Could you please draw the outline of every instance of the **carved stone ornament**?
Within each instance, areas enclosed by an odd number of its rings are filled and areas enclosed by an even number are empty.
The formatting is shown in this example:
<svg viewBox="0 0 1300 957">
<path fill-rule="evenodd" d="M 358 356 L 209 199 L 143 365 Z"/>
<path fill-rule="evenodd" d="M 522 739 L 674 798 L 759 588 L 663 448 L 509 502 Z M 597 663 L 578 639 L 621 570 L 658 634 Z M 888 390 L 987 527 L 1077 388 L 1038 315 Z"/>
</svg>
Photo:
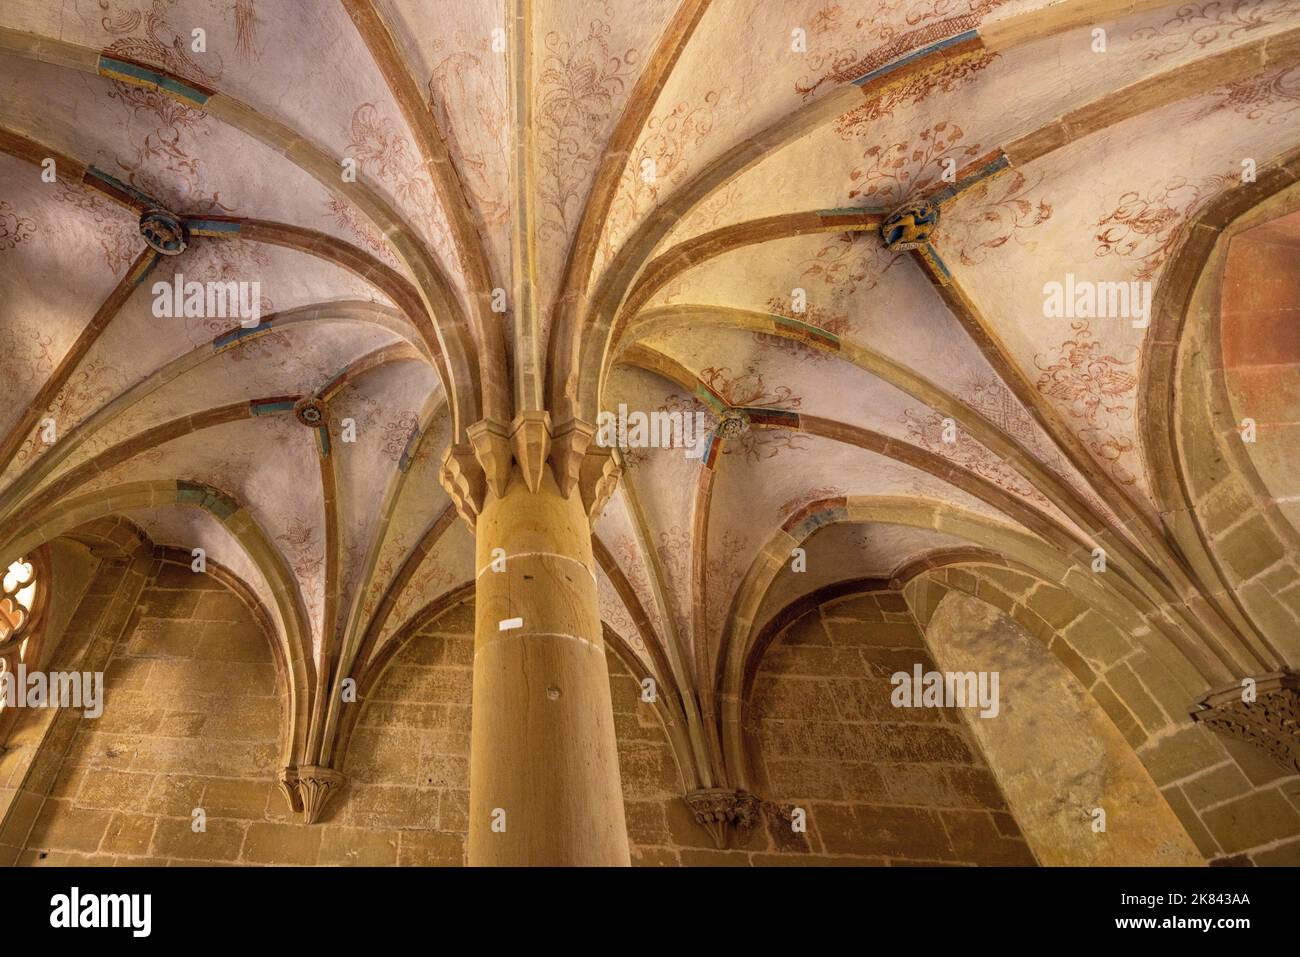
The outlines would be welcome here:
<svg viewBox="0 0 1300 957">
<path fill-rule="evenodd" d="M 745 791 L 722 788 L 692 790 L 685 795 L 685 800 L 699 822 L 711 835 L 717 848 L 726 849 L 731 827 L 747 829 L 757 823 L 759 803 L 755 795 Z"/>
<path fill-rule="evenodd" d="M 750 424 L 748 417 L 741 411 L 734 409 L 727 409 L 721 413 L 716 428 L 716 432 L 719 438 L 726 439 L 736 438 L 745 433 L 749 430 Z"/>
<path fill-rule="evenodd" d="M 889 250 L 902 251 L 916 249 L 928 244 L 934 229 L 938 227 L 940 216 L 939 207 L 932 203 L 922 201 L 905 205 L 888 216 L 880 226 L 883 242 Z"/>
<path fill-rule="evenodd" d="M 1274 761 L 1292 773 L 1300 772 L 1300 673 L 1280 672 L 1243 680 L 1241 684 L 1208 695 L 1190 712 L 1193 719 L 1223 735 L 1252 744 L 1267 753 Z"/>
<path fill-rule="evenodd" d="M 139 228 L 142 237 L 148 246 L 164 256 L 173 256 L 180 255 L 188 248 L 189 240 L 188 230 L 178 217 L 166 210 L 155 208 L 144 211 L 140 217 Z"/>
<path fill-rule="evenodd" d="M 297 769 L 298 779 L 298 788 L 305 823 L 311 824 L 316 822 L 330 797 L 346 784 L 346 778 L 342 773 L 330 768 L 319 766 L 305 766 Z"/>
<path fill-rule="evenodd" d="M 303 810 L 298 788 L 298 776 L 297 769 L 286 767 L 279 772 L 277 783 L 281 793 L 285 798 L 292 812 L 299 813 Z"/>
<path fill-rule="evenodd" d="M 326 420 L 326 406 L 320 399 L 314 396 L 305 396 L 295 404 L 294 411 L 297 420 L 304 425 L 314 428 L 324 425 Z"/>
</svg>

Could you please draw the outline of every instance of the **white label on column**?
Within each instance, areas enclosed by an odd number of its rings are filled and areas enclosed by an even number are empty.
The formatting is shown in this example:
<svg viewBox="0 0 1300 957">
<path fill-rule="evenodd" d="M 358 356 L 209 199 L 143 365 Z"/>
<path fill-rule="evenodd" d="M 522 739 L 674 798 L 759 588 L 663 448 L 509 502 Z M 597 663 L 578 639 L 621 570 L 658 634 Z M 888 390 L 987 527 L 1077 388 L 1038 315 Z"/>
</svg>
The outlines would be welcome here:
<svg viewBox="0 0 1300 957">
<path fill-rule="evenodd" d="M 523 624 L 523 619 L 519 617 L 502 620 L 499 623 L 499 629 L 501 632 L 522 628 Z"/>
</svg>

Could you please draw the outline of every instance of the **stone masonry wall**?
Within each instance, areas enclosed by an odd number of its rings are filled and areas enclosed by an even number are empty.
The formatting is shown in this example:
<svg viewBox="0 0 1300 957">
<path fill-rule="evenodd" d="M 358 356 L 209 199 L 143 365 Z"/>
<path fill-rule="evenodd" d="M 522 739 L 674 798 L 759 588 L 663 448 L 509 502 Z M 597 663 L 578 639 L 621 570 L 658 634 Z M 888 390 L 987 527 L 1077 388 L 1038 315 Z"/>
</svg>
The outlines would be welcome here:
<svg viewBox="0 0 1300 957">
<path fill-rule="evenodd" d="M 343 768 L 349 782 L 312 827 L 290 814 L 275 784 L 281 699 L 267 637 L 244 602 L 212 576 L 193 575 L 186 566 L 154 559 L 106 666 L 109 706 L 97 721 L 61 714 L 68 728 L 50 746 L 67 752 L 43 757 L 50 781 L 17 858 L 20 864 L 181 864 L 460 865 L 465 859 L 472 651 L 472 605 L 457 606 L 427 626 L 401 650 L 363 704 Z M 720 852 L 684 802 L 675 755 L 651 705 L 641 701 L 638 681 L 613 652 L 608 657 L 633 862 L 642 865 L 829 863 L 1032 863 L 1032 858 L 958 714 L 912 712 L 901 722 L 889 707 L 887 674 L 906 661 L 928 661 L 901 599 L 893 595 L 845 600 L 794 623 L 768 653 L 754 690 L 753 731 L 759 752 L 761 815 L 757 827 L 735 833 L 732 849 Z M 103 614 L 103 588 L 92 587 L 76 617 Z M 807 834 L 792 832 L 788 810 L 797 804 L 808 811 Z M 194 808 L 206 813 L 206 832 L 191 829 Z"/>
</svg>

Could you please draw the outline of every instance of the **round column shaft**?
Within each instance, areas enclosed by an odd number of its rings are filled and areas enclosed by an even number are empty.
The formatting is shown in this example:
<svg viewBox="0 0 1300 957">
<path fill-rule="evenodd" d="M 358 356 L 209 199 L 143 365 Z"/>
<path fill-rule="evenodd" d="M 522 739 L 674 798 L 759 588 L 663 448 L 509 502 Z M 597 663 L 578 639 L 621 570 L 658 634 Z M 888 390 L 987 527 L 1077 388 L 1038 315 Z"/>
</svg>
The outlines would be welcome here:
<svg viewBox="0 0 1300 957">
<path fill-rule="evenodd" d="M 504 497 L 489 493 L 476 525 L 476 613 L 470 787 L 469 864 L 474 865 L 626 865 L 630 862 L 608 674 L 598 606 L 590 526 L 577 491 L 564 499 L 548 468 L 536 493 L 530 492 L 516 466 Z"/>
</svg>

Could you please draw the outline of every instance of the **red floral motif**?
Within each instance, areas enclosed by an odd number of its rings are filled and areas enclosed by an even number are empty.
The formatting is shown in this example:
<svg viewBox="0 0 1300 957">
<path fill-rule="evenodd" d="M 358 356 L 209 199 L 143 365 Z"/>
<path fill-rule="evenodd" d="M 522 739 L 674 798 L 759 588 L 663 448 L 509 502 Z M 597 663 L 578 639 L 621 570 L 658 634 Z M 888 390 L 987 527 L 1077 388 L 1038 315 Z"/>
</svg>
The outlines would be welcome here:
<svg viewBox="0 0 1300 957">
<path fill-rule="evenodd" d="M 838 118 L 835 124 L 836 133 L 846 140 L 861 136 L 870 136 L 880 119 L 893 116 L 895 109 L 901 106 L 917 106 L 935 92 L 950 93 L 970 84 L 986 69 L 1000 57 L 999 53 L 986 51 L 976 55 L 942 60 L 933 68 L 911 75 L 899 83 L 888 87 L 881 93 L 870 98 L 866 102 Z"/>
<path fill-rule="evenodd" d="M 1230 109 L 1252 121 L 1263 119 L 1270 125 L 1288 122 L 1300 108 L 1300 67 L 1292 67 L 1229 83 L 1212 94 L 1215 99 L 1212 105 L 1200 112 L 1197 118 L 1226 109 Z"/>
<path fill-rule="evenodd" d="M 205 243 L 196 248 L 184 271 L 186 281 L 209 281 L 218 282 L 249 281 L 270 265 L 270 259 L 262 244 L 237 240 Z M 271 330 L 230 349 L 231 360 L 240 361 L 285 354 L 292 346 L 290 338 L 279 330 Z M 237 318 L 208 316 L 198 317 L 186 316 L 184 320 L 192 343 L 200 345 L 237 327 Z M 274 311 L 274 301 L 264 294 L 260 300 L 261 317 L 269 317 Z M 169 276 L 155 276 L 169 282 Z"/>
<path fill-rule="evenodd" d="M 878 0 L 870 14 L 857 20 L 854 27 L 863 39 L 852 46 L 828 46 L 821 44 L 809 51 L 808 57 L 812 71 L 823 71 L 817 79 L 804 78 L 796 82 L 795 90 L 806 99 L 812 96 L 823 86 L 850 82 L 916 50 L 975 28 L 986 14 L 1009 0 Z M 829 32 L 842 12 L 836 6 L 831 13 L 829 4 L 813 18 L 814 34 Z M 895 15 L 907 8 L 901 19 L 907 30 L 901 34 L 896 26 L 900 18 Z M 865 42 L 878 44 L 863 55 L 857 52 Z"/>
<path fill-rule="evenodd" d="M 419 424 L 418 416 L 413 411 L 406 411 L 399 414 L 396 419 L 385 422 L 383 426 L 383 443 L 381 451 L 390 461 L 398 462 L 412 434 Z"/>
<path fill-rule="evenodd" d="M 473 46 L 458 32 L 453 39 L 459 50 L 445 54 L 434 64 L 428 84 L 428 97 L 439 129 L 454 149 L 463 182 L 485 225 L 497 225 L 508 219 L 510 209 L 504 179 L 508 164 L 508 109 L 501 81 L 504 72 L 491 66 L 499 57 L 490 53 L 490 40 L 485 37 L 478 39 Z M 464 116 L 450 108 L 451 103 L 473 105 L 472 113 Z M 441 37 L 434 42 L 434 51 L 442 51 L 445 41 Z"/>
<path fill-rule="evenodd" d="M 858 232 L 847 232 L 829 237 L 810 259 L 804 261 L 801 275 L 806 279 L 815 279 L 832 288 L 839 297 L 850 298 L 859 287 L 869 291 L 877 286 L 887 271 L 906 257 L 904 253 L 887 250 L 876 235 Z"/>
<path fill-rule="evenodd" d="M 1150 49 L 1143 53 L 1143 60 L 1156 60 L 1179 53 L 1190 47 L 1202 49 L 1220 40 L 1233 41 L 1268 25 L 1300 15 L 1300 0 L 1210 0 L 1210 2 L 1178 5 L 1175 15 L 1157 26 L 1142 28 L 1132 33 L 1129 39 L 1139 41 L 1155 41 Z"/>
<path fill-rule="evenodd" d="M 393 119 L 382 115 L 375 103 L 365 102 L 353 111 L 348 132 L 347 156 L 356 161 L 359 169 L 385 182 L 390 188 L 395 199 L 408 210 L 414 211 L 416 221 L 423 226 L 444 263 L 456 263 L 457 259 L 446 229 L 436 227 L 443 221 L 441 209 L 434 187 L 403 131 Z"/>
<path fill-rule="evenodd" d="M 19 215 L 7 201 L 0 200 L 0 251 L 11 249 L 20 244 L 36 233 L 36 224 L 34 220 Z"/>
<path fill-rule="evenodd" d="M 799 408 L 803 400 L 794 394 L 788 386 L 779 386 L 770 389 L 765 382 L 764 376 L 751 363 L 740 375 L 733 375 L 728 367 L 708 367 L 701 371 L 700 378 L 709 388 L 733 407 L 756 407 L 792 410 Z"/>
<path fill-rule="evenodd" d="M 31 386 L 48 378 L 54 367 L 53 339 L 36 328 L 28 328 L 18 325 L 7 325 L 0 329 L 0 382 L 4 382 L 8 387 Z"/>
<path fill-rule="evenodd" d="M 939 181 L 946 167 L 956 172 L 981 155 L 979 145 L 962 145 L 964 131 L 953 123 L 941 122 L 920 132 L 915 147 L 908 142 L 897 142 L 887 147 L 872 144 L 863 155 L 863 164 L 851 170 L 850 181 L 860 184 L 848 193 L 851 199 L 875 199 L 891 210 L 907 201 L 913 194 L 925 190 Z"/>
<path fill-rule="evenodd" d="M 735 564 L 738 557 L 748 552 L 750 545 L 748 537 L 736 530 L 728 528 L 722 531 L 715 547 L 709 549 L 709 556 L 705 564 L 703 586 L 707 594 L 706 615 L 706 627 L 709 635 L 714 636 L 720 633 L 724 618 L 737 587 L 743 578 L 744 569 Z"/>
<path fill-rule="evenodd" d="M 116 157 L 117 174 L 129 184 L 147 194 L 166 199 L 170 205 L 187 213 L 226 214 L 234 209 L 221 201 L 220 194 L 202 190 L 199 153 L 190 142 L 194 137 L 209 135 L 210 121 L 206 114 L 158 91 L 114 80 L 109 96 L 126 107 L 129 119 L 141 119 L 154 127 L 138 139 L 134 158 Z M 167 19 L 175 0 L 153 0 L 147 12 L 138 8 L 123 8 L 108 0 L 97 0 L 104 31 L 119 38 L 109 44 L 106 51 L 111 55 L 158 66 L 189 81 L 214 87 L 224 71 L 219 55 L 204 61 L 216 65 L 207 70 L 189 55 L 189 36 L 178 33 Z M 250 0 L 238 0 L 233 10 L 237 28 L 250 38 L 254 23 Z M 141 30 L 143 35 L 129 36 Z"/>
<path fill-rule="evenodd" d="M 1122 485 L 1133 485 L 1137 479 L 1123 462 L 1123 458 L 1134 450 L 1133 440 L 1118 434 L 1116 430 L 1133 419 L 1132 394 L 1137 386 L 1135 349 L 1121 350 L 1129 355 L 1106 352 L 1092 334 L 1087 319 L 1070 323 L 1075 335 L 1063 341 L 1052 356 L 1036 355 L 1035 363 L 1042 373 L 1035 384 L 1038 391 L 1061 405 L 1069 415 L 1080 423 L 1077 435 Z"/>
<path fill-rule="evenodd" d="M 126 378 L 118 368 L 100 359 L 93 359 L 78 368 L 59 391 L 46 410 L 46 414 L 55 420 L 61 433 L 67 433 L 90 414 L 105 404 L 126 386 Z M 51 447 L 42 440 L 41 431 L 38 429 L 28 436 L 16 454 L 17 461 L 21 463 L 37 458 Z"/>
<path fill-rule="evenodd" d="M 398 261 L 396 256 L 383 233 L 346 201 L 336 198 L 330 198 L 325 206 L 338 225 L 349 233 L 359 246 L 367 250 L 390 266 L 397 268 Z"/>
<path fill-rule="evenodd" d="M 56 201 L 68 203 L 91 217 L 108 267 L 115 274 L 123 274 L 139 254 L 142 248 L 138 226 L 128 218 L 116 204 L 80 183 L 72 183 L 60 178 L 55 196 Z"/>
<path fill-rule="evenodd" d="M 629 162 L 624 169 L 607 220 L 598 267 L 611 260 L 618 245 L 645 213 L 659 203 L 661 193 L 670 191 L 688 179 L 691 171 L 687 156 L 709 137 L 714 130 L 719 110 L 730 91 L 708 90 L 699 102 L 693 105 L 682 101 L 667 112 L 654 115 L 650 118 Z M 717 206 L 718 197 L 713 197 L 715 205 L 710 208 L 715 219 L 723 211 Z"/>
<path fill-rule="evenodd" d="M 954 426 L 953 442 L 945 441 L 944 434 L 948 421 L 942 413 L 932 410 L 921 412 L 909 409 L 898 420 L 907 427 L 909 439 L 917 445 L 946 458 L 1003 489 L 1021 497 L 1046 505 L 1047 500 L 1034 486 L 1012 467 L 962 429 Z"/>
<path fill-rule="evenodd" d="M 1167 260 L 1178 238 L 1183 223 L 1218 194 L 1238 182 L 1237 175 L 1226 173 L 1213 175 L 1195 183 L 1181 176 L 1171 178 L 1150 193 L 1126 192 L 1120 196 L 1113 209 L 1096 222 L 1096 257 L 1115 256 L 1136 266 L 1134 278 L 1140 281 L 1152 279 Z"/>
<path fill-rule="evenodd" d="M 1023 233 L 1050 220 L 1054 208 L 1042 198 L 1033 196 L 1042 184 L 1043 173 L 1026 174 L 1018 170 L 1012 170 L 979 183 L 964 194 L 945 211 L 941 228 L 945 239 L 939 243 L 941 249 L 949 239 L 957 245 L 959 261 L 965 265 L 979 265 L 986 260 L 990 252 L 1012 242 L 1032 248 L 1023 238 Z"/>
<path fill-rule="evenodd" d="M 632 48 L 617 56 L 608 47 L 609 25 L 597 18 L 590 23 L 586 37 L 570 43 L 555 32 L 547 33 L 539 83 L 538 117 L 539 159 L 539 192 L 543 205 L 538 234 L 542 240 L 555 236 L 568 237 L 575 226 L 571 218 L 579 212 L 582 194 L 592 167 L 600 157 L 603 134 L 624 90 L 632 82 L 632 67 L 638 60 L 638 52 Z"/>
<path fill-rule="evenodd" d="M 692 544 L 690 532 L 675 524 L 659 533 L 659 543 L 656 549 L 661 566 L 664 570 L 670 593 L 681 596 L 689 596 L 692 591 L 690 580 L 689 567 Z M 683 597 L 682 601 L 669 601 L 669 608 L 679 637 L 688 638 L 692 633 L 688 612 L 684 614 L 680 605 L 684 602 L 689 608 L 690 602 L 689 597 Z"/>
</svg>

